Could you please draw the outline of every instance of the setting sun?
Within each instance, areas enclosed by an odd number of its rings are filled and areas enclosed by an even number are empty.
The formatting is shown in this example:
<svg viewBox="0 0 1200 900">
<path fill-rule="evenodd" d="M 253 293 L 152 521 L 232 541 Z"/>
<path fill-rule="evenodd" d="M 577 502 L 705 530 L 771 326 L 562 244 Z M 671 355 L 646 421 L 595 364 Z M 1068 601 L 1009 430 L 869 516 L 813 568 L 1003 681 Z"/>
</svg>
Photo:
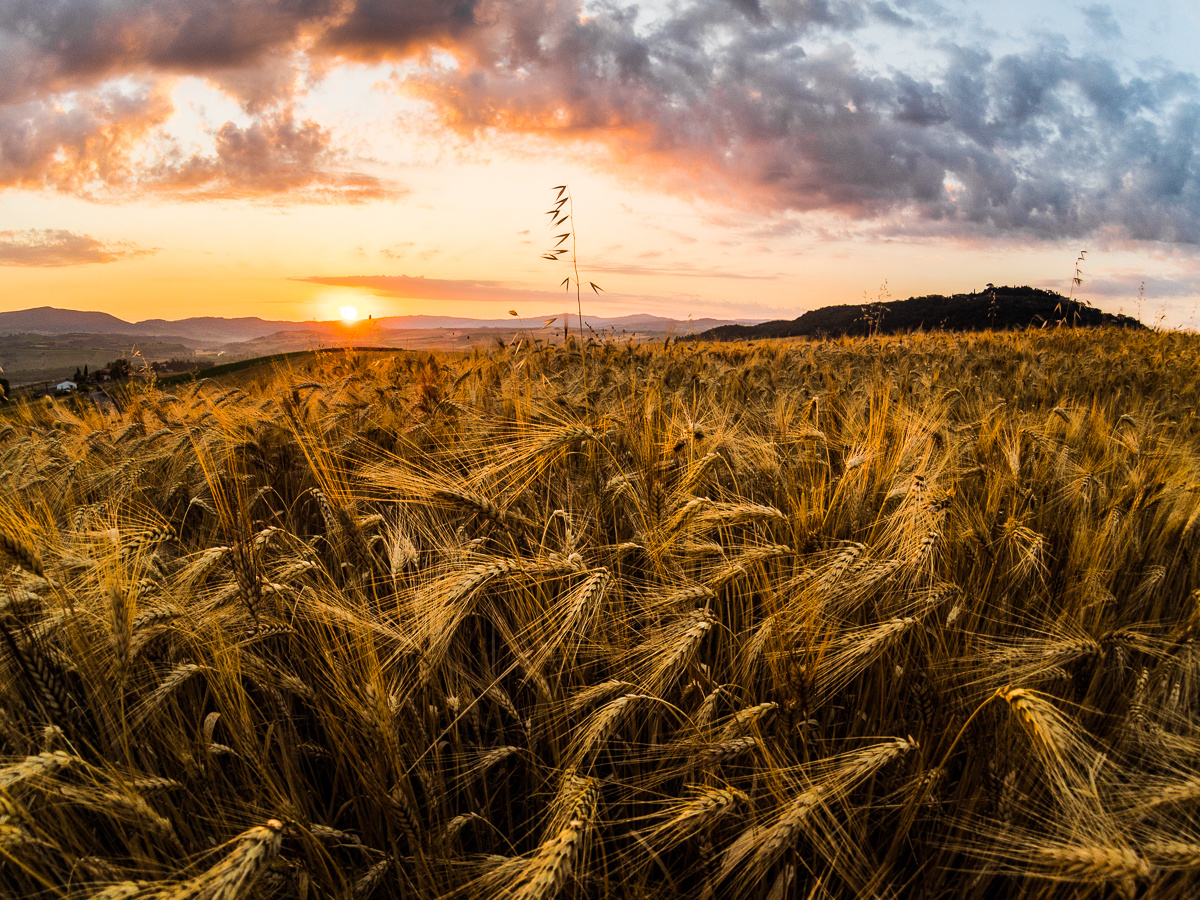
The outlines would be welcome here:
<svg viewBox="0 0 1200 900">
<path fill-rule="evenodd" d="M 339 315 L 343 322 L 347 324 L 352 324 L 358 321 L 360 317 L 357 308 L 352 305 L 343 305 L 339 307 Z"/>
</svg>

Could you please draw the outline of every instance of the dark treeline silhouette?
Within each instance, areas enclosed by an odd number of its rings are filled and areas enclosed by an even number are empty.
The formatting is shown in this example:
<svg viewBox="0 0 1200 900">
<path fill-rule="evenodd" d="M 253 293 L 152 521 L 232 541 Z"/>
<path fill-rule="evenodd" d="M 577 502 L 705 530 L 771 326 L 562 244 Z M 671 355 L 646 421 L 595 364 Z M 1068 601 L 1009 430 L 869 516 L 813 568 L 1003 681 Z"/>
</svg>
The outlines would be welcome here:
<svg viewBox="0 0 1200 900">
<path fill-rule="evenodd" d="M 694 336 L 698 340 L 741 340 L 771 338 L 860 336 L 938 330 L 963 331 L 1024 329 L 1030 327 L 1096 327 L 1101 326 L 1144 329 L 1144 324 L 1132 317 L 1105 313 L 1079 300 L 1071 300 L 1058 293 L 1029 287 L 990 287 L 982 292 L 949 296 L 931 295 L 900 300 L 825 307 L 808 312 L 793 320 L 776 320 L 754 325 L 723 325 Z"/>
</svg>

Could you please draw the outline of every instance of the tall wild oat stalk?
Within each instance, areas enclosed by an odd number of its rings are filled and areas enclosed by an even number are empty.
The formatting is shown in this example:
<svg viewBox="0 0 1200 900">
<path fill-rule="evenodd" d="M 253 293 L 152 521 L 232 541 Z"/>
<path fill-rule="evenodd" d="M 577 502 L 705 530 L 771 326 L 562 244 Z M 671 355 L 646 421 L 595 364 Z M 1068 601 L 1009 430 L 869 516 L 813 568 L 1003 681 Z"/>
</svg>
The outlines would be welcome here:
<svg viewBox="0 0 1200 900">
<path fill-rule="evenodd" d="M 559 185 L 551 189 L 555 192 L 555 199 L 551 209 L 546 214 L 549 219 L 549 227 L 553 229 L 565 225 L 566 231 L 553 236 L 555 243 L 551 249 L 543 254 L 543 258 L 558 262 L 568 252 L 574 275 L 565 277 L 561 283 L 568 293 L 572 282 L 576 288 L 577 300 L 577 327 L 581 353 L 584 360 L 584 374 L 585 396 L 587 391 L 586 351 L 581 303 L 581 282 L 578 263 L 577 246 L 577 235 L 573 211 L 573 198 L 567 185 Z M 603 291 L 595 282 L 588 281 L 588 285 L 597 295 Z M 564 316 L 564 343 L 568 338 L 568 319 Z M 565 247 L 569 240 L 570 248 Z"/>
</svg>

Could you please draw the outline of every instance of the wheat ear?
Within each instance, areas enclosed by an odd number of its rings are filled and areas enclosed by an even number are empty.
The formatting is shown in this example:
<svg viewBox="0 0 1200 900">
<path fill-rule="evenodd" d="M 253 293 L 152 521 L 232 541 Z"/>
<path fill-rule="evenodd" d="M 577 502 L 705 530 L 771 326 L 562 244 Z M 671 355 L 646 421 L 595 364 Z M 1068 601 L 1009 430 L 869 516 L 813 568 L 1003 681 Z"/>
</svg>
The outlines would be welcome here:
<svg viewBox="0 0 1200 900">
<path fill-rule="evenodd" d="M 0 529 L 0 552 L 9 557 L 21 567 L 38 576 L 44 578 L 45 574 L 41 559 L 33 550 L 14 536 Z"/>
<path fill-rule="evenodd" d="M 605 699 L 621 690 L 628 690 L 636 687 L 630 682 L 614 679 L 585 688 L 570 699 L 567 710 L 568 715 L 574 715 L 595 703 Z"/>
<path fill-rule="evenodd" d="M 599 782 L 593 778 L 581 779 L 569 775 L 570 793 L 574 794 L 574 802 L 569 806 L 567 820 L 554 836 L 543 842 L 534 855 L 522 868 L 520 885 L 515 894 L 516 900 L 549 900 L 557 895 L 573 872 L 592 824 L 599 798 Z"/>
<path fill-rule="evenodd" d="M 736 804 L 749 802 L 747 796 L 737 789 L 715 788 L 701 791 L 692 786 L 693 797 L 679 805 L 670 807 L 665 814 L 671 817 L 651 832 L 649 841 L 666 849 L 676 845 L 709 826 L 732 809 Z"/>
<path fill-rule="evenodd" d="M 264 825 L 251 828 L 237 838 L 238 846 L 222 860 L 207 871 L 167 892 L 157 895 L 163 900 L 236 900 L 250 895 L 266 863 L 277 855 L 281 847 L 284 827 L 280 821 L 271 818 Z"/>
<path fill-rule="evenodd" d="M 71 698 L 58 674 L 50 665 L 46 656 L 32 640 L 28 647 L 22 647 L 4 622 L 0 619 L 0 634 L 18 667 L 36 690 L 43 710 L 50 724 L 66 721 Z M 64 610 L 58 616 L 59 621 L 72 614 Z"/>
<path fill-rule="evenodd" d="M 388 857 L 366 869 L 354 882 L 352 889 L 353 900 L 366 900 L 373 892 L 389 869 L 394 865 L 394 859 Z"/>
<path fill-rule="evenodd" d="M 1140 851 L 1155 867 L 1165 869 L 1186 869 L 1191 870 L 1200 869 L 1200 843 L 1185 842 L 1177 840 L 1148 841 L 1139 847 Z"/>
<path fill-rule="evenodd" d="M 611 701 L 592 714 L 586 725 L 571 757 L 577 766 L 594 748 L 602 746 L 616 730 L 626 716 L 630 714 L 637 701 L 655 699 L 643 694 L 630 693 Z"/>
<path fill-rule="evenodd" d="M 210 670 L 206 667 L 190 663 L 184 663 L 175 667 L 146 698 L 139 706 L 133 716 L 133 723 L 135 727 L 140 727 L 173 693 L 194 676 Z"/>
<path fill-rule="evenodd" d="M 717 743 L 702 750 L 700 756 L 703 763 L 711 765 L 727 760 L 759 748 L 761 744 L 759 738 L 752 736 L 744 736 L 730 739 L 724 739 Z"/>
<path fill-rule="evenodd" d="M 68 767 L 78 762 L 77 758 L 62 751 L 54 751 L 28 757 L 20 763 L 0 769 L 0 790 L 8 791 L 12 786 L 22 781 L 42 775 L 51 773 L 59 769 Z"/>
<path fill-rule="evenodd" d="M 1035 693 L 1019 688 L 1009 688 L 1001 692 L 1001 696 L 1007 703 L 1044 758 L 1056 761 L 1062 759 L 1064 749 L 1069 742 L 1069 735 L 1064 732 L 1051 705 Z"/>
<path fill-rule="evenodd" d="M 758 884 L 787 848 L 791 846 L 811 815 L 829 796 L 847 791 L 888 763 L 915 748 L 917 744 L 910 739 L 897 739 L 871 746 L 847 755 L 833 773 L 795 797 L 766 829 L 752 828 L 739 837 L 727 850 L 717 882 L 724 882 L 741 861 L 753 852 L 740 883 L 747 886 Z"/>
<path fill-rule="evenodd" d="M 745 733 L 770 716 L 778 709 L 778 704 L 774 702 L 765 702 L 744 709 L 737 712 L 731 721 L 727 724 L 718 738 L 718 741 L 725 741 Z"/>
<path fill-rule="evenodd" d="M 135 897 L 154 886 L 155 882 L 137 881 L 126 881 L 107 886 L 98 892 L 88 896 L 86 900 L 127 900 Z"/>
<path fill-rule="evenodd" d="M 695 610 L 690 620 L 691 623 L 673 643 L 664 648 L 664 652 L 659 653 L 651 666 L 646 682 L 648 691 L 657 694 L 676 681 L 690 663 L 695 654 L 702 639 L 712 629 L 712 616 L 706 609 Z"/>
<path fill-rule="evenodd" d="M 1098 845 L 1058 846 L 1050 845 L 1031 848 L 1029 852 L 1032 861 L 1045 867 L 1045 873 L 1050 877 L 1071 881 L 1094 882 L 1122 881 L 1150 876 L 1152 869 L 1148 861 L 1127 847 Z"/>
</svg>

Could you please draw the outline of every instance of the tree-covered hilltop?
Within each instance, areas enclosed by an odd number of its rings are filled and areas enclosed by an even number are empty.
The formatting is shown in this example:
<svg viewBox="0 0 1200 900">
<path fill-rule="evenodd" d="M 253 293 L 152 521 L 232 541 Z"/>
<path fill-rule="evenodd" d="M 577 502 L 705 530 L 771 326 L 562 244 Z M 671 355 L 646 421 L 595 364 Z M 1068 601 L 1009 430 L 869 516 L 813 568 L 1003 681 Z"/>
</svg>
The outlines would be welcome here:
<svg viewBox="0 0 1200 900">
<path fill-rule="evenodd" d="M 1079 300 L 1071 300 L 1058 293 L 1025 286 L 989 288 L 981 293 L 924 296 L 895 301 L 829 306 L 808 312 L 793 320 L 776 320 L 754 325 L 724 325 L 694 336 L 698 340 L 742 340 L 767 338 L 861 336 L 870 334 L 941 330 L 955 331 L 1008 330 L 1042 326 L 1095 327 L 1104 326 L 1140 329 L 1146 327 L 1135 318 L 1105 313 Z"/>
</svg>

